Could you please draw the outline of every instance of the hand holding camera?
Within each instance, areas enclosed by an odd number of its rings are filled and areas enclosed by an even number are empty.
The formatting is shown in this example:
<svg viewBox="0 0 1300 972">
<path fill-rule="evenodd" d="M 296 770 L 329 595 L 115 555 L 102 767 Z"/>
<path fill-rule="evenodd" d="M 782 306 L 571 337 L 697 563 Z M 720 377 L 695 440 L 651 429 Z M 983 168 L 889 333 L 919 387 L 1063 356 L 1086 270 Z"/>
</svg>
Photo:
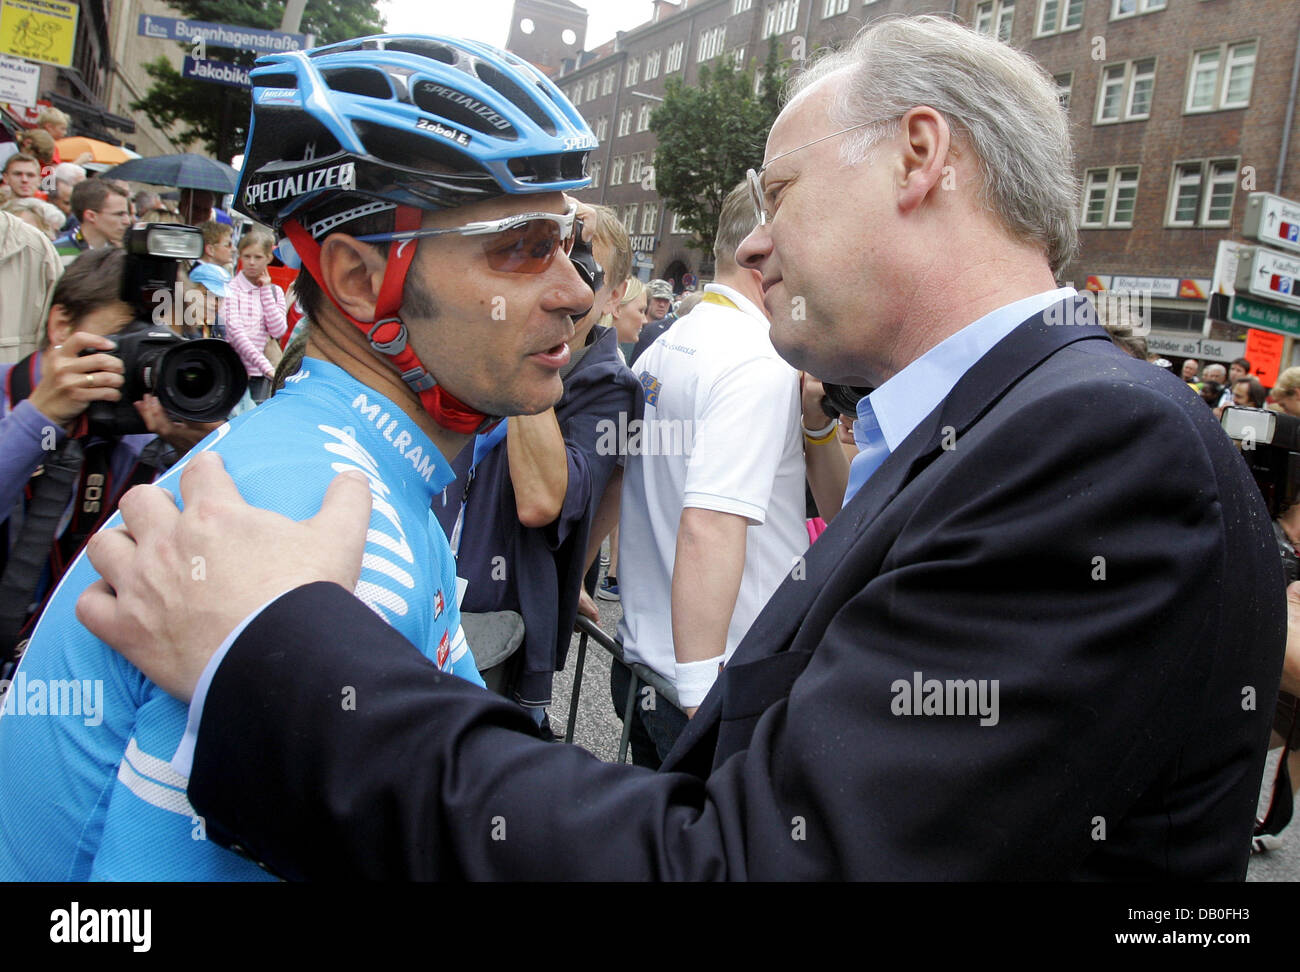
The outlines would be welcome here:
<svg viewBox="0 0 1300 972">
<path fill-rule="evenodd" d="M 115 345 L 112 340 L 89 331 L 79 330 L 71 333 L 63 344 L 54 346 L 46 359 L 41 379 L 30 396 L 31 403 L 41 413 L 60 425 L 67 426 L 80 417 L 94 401 L 115 402 L 121 398 L 120 390 L 124 382 L 124 367 L 121 359 L 112 355 Z"/>
</svg>

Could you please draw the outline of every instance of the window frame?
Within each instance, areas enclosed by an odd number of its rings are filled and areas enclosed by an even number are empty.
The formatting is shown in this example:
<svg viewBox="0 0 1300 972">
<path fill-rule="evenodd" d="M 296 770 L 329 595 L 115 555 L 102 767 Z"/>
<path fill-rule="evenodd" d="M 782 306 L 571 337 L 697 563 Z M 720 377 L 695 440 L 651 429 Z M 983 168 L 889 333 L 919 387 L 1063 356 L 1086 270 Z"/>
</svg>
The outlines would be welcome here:
<svg viewBox="0 0 1300 972">
<path fill-rule="evenodd" d="M 1154 102 L 1154 92 L 1158 70 L 1158 57 L 1150 56 L 1103 64 L 1097 90 L 1097 100 L 1093 117 L 1093 125 L 1107 125 L 1149 120 Z M 1150 93 L 1145 114 L 1136 114 L 1132 111 L 1138 76 L 1138 64 L 1150 62 Z M 1107 117 L 1102 114 L 1106 104 L 1106 93 L 1111 84 L 1108 78 L 1108 73 L 1123 67 L 1118 104 L 1119 114 L 1115 117 Z"/>
<path fill-rule="evenodd" d="M 1084 186 L 1080 224 L 1080 229 L 1132 229 L 1135 224 L 1136 212 L 1140 187 L 1141 164 L 1089 168 L 1084 173 Z M 1119 201 L 1119 190 L 1120 174 L 1133 171 L 1133 205 L 1131 217 L 1128 222 L 1120 222 L 1116 218 Z M 1090 194 L 1094 185 L 1092 178 L 1096 173 L 1106 173 L 1107 178 L 1103 195 L 1104 211 L 1101 222 L 1089 222 Z"/>
<path fill-rule="evenodd" d="M 1035 21 L 1035 29 L 1034 38 L 1052 36 L 1081 29 L 1083 22 L 1083 14 L 1085 9 L 1085 0 L 1039 0 L 1038 12 Z M 1058 3 L 1056 18 L 1056 25 L 1051 27 L 1045 27 L 1043 22 L 1048 1 Z M 1077 1 L 1080 21 L 1072 26 L 1067 23 L 1068 13 Z"/>
<path fill-rule="evenodd" d="M 641 235 L 654 235 L 656 227 L 654 225 L 658 215 L 658 206 L 656 202 L 651 201 L 645 203 L 642 208 L 640 223 L 640 231 Z M 651 223 L 647 229 L 647 222 Z"/>
<path fill-rule="evenodd" d="M 1124 0 L 1111 0 L 1111 9 L 1110 20 L 1121 20 L 1161 11 L 1167 9 L 1167 0 L 1133 0 L 1134 10 L 1126 13 L 1120 12 L 1120 5 Z"/>
<path fill-rule="evenodd" d="M 1183 114 L 1206 114 L 1220 111 L 1241 110 L 1250 106 L 1254 80 L 1258 68 L 1259 38 L 1251 38 L 1193 50 L 1190 55 L 1187 86 L 1183 104 Z M 1244 102 L 1227 104 L 1226 97 L 1233 69 L 1240 66 L 1240 61 L 1234 63 L 1233 56 L 1236 51 L 1247 46 L 1254 48 L 1249 59 L 1250 77 Z M 1212 53 L 1217 54 L 1211 104 L 1206 107 L 1193 106 L 1192 101 L 1198 72 L 1198 59 Z"/>
<path fill-rule="evenodd" d="M 1056 85 L 1057 91 L 1058 103 L 1061 103 L 1061 96 L 1064 92 L 1064 102 L 1062 105 L 1063 110 L 1068 112 L 1071 104 L 1072 94 L 1073 71 L 1069 71 L 1053 76 L 1053 80 Z M 1064 86 L 1059 82 L 1062 77 L 1066 79 Z"/>
<path fill-rule="evenodd" d="M 846 13 L 849 9 L 851 5 L 851 0 L 824 0 L 822 19 L 826 19 Z"/>
</svg>

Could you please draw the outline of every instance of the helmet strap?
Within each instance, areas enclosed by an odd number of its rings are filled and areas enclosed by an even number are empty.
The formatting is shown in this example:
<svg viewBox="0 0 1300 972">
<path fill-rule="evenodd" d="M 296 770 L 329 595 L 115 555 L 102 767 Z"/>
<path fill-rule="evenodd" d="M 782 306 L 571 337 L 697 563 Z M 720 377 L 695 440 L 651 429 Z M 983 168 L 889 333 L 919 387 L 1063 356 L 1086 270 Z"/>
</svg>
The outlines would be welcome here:
<svg viewBox="0 0 1300 972">
<path fill-rule="evenodd" d="M 444 389 L 424 366 L 408 342 L 407 328 L 399 316 L 407 272 L 418 247 L 417 239 L 392 242 L 375 309 L 374 320 L 369 322 L 358 321 L 343 308 L 322 281 L 320 266 L 320 246 L 296 219 L 289 219 L 281 227 L 300 257 L 304 268 L 310 273 L 345 319 L 362 331 L 374 351 L 389 358 L 402 379 L 418 397 L 424 410 L 443 428 L 455 433 L 468 435 L 483 431 L 500 420 L 476 410 L 460 401 Z M 419 229 L 423 211 L 410 206 L 397 206 L 395 213 L 395 232 L 402 233 Z"/>
</svg>

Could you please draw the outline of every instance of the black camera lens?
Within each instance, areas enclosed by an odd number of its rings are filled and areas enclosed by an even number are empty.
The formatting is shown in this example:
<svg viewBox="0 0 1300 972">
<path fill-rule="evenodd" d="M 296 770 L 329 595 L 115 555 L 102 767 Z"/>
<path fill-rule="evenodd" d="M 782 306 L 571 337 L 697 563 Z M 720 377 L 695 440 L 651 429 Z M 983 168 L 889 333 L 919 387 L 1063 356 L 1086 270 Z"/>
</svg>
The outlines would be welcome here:
<svg viewBox="0 0 1300 972">
<path fill-rule="evenodd" d="M 175 416 L 192 421 L 216 421 L 225 419 L 241 397 L 246 386 L 246 372 L 236 352 L 226 342 L 215 339 L 201 339 L 182 342 L 167 349 L 159 362 L 154 388 L 164 409 Z"/>
</svg>

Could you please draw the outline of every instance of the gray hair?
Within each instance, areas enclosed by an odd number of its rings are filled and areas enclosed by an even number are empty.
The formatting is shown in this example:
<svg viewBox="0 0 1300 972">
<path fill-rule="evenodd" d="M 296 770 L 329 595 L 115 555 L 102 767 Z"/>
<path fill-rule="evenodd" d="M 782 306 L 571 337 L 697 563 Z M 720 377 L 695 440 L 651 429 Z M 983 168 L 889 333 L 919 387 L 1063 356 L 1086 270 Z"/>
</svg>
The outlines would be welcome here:
<svg viewBox="0 0 1300 972">
<path fill-rule="evenodd" d="M 54 180 L 73 186 L 86 179 L 86 172 L 83 167 L 71 162 L 62 162 L 54 167 L 53 172 Z"/>
<path fill-rule="evenodd" d="M 831 101 L 830 120 L 845 127 L 883 117 L 882 122 L 849 134 L 840 150 L 845 164 L 856 164 L 893 131 L 898 118 L 914 107 L 927 104 L 945 116 L 955 136 L 968 144 L 978 159 L 983 179 L 979 197 L 1014 235 L 1041 243 L 1055 275 L 1076 255 L 1080 189 L 1074 170 L 1068 116 L 1059 104 L 1054 80 L 1028 55 L 949 20 L 929 15 L 909 18 L 886 18 L 861 31 L 844 50 L 827 54 L 791 80 L 787 95 L 792 98 L 835 72 L 845 71 L 846 81 Z"/>
<path fill-rule="evenodd" d="M 45 201 L 32 197 L 27 198 L 15 198 L 5 203 L 0 209 L 15 215 L 20 215 L 24 212 L 30 212 L 41 221 L 47 235 L 52 237 L 58 234 L 67 218 L 57 207 Z"/>
</svg>

